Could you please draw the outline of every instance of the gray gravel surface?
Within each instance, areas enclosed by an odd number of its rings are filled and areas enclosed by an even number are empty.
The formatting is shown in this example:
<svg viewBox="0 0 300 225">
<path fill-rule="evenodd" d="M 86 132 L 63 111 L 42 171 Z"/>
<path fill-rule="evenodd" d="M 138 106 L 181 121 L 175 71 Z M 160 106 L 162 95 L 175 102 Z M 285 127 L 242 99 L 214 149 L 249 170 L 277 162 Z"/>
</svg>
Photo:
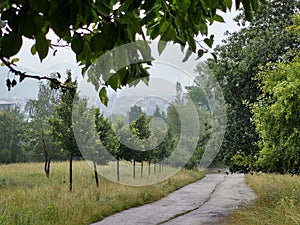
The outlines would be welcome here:
<svg viewBox="0 0 300 225">
<path fill-rule="evenodd" d="M 226 224 L 225 220 L 226 216 L 235 210 L 248 204 L 256 198 L 255 194 L 253 192 L 247 185 L 243 174 L 236 174 L 228 175 L 222 173 L 218 174 L 207 174 L 205 178 L 194 183 L 188 185 L 170 194 L 166 197 L 153 203 L 126 210 L 108 217 L 92 225 L 156 225 L 160 224 L 169 225 L 202 225 L 200 224 L 211 225 Z"/>
</svg>

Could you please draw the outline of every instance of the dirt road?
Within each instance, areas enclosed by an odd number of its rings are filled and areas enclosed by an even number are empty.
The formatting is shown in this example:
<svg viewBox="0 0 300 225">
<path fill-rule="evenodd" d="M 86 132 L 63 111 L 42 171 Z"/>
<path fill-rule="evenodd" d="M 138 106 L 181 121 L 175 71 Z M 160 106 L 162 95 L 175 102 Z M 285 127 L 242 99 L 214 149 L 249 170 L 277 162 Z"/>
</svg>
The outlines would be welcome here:
<svg viewBox="0 0 300 225">
<path fill-rule="evenodd" d="M 156 225 L 160 224 L 169 225 L 199 225 L 203 224 L 208 225 L 212 225 L 225 224 L 224 219 L 227 215 L 240 207 L 244 206 L 255 199 L 256 197 L 252 190 L 245 183 L 244 175 L 240 174 L 227 175 L 225 174 L 207 174 L 205 178 L 194 183 L 186 186 L 170 194 L 166 197 L 156 202 L 138 207 L 129 209 L 106 218 L 92 225 Z"/>
</svg>

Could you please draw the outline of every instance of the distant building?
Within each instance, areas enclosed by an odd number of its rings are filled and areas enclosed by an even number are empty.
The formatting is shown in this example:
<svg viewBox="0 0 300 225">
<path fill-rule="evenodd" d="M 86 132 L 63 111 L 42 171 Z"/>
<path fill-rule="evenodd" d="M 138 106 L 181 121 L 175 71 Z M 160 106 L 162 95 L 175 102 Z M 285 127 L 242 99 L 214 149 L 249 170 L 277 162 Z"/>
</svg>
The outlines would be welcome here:
<svg viewBox="0 0 300 225">
<path fill-rule="evenodd" d="M 16 103 L 4 101 L 0 101 L 0 113 L 4 111 L 10 110 L 14 108 L 16 104 Z"/>
</svg>

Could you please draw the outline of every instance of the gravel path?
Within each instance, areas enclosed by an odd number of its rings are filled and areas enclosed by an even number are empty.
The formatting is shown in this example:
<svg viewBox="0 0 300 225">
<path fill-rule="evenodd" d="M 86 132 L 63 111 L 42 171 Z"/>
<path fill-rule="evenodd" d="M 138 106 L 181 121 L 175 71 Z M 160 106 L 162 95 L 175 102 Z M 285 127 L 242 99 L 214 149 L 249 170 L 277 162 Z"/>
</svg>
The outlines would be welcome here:
<svg viewBox="0 0 300 225">
<path fill-rule="evenodd" d="M 166 197 L 153 203 L 138 207 L 129 209 L 108 217 L 92 225 L 156 225 L 160 224 L 169 225 L 202 225 L 200 224 L 210 225 L 225 224 L 224 218 L 238 208 L 244 206 L 255 199 L 256 197 L 252 190 L 245 183 L 244 175 L 240 174 L 224 175 L 226 174 L 207 174 L 205 178 L 194 183 L 188 185 L 170 194 Z"/>
</svg>

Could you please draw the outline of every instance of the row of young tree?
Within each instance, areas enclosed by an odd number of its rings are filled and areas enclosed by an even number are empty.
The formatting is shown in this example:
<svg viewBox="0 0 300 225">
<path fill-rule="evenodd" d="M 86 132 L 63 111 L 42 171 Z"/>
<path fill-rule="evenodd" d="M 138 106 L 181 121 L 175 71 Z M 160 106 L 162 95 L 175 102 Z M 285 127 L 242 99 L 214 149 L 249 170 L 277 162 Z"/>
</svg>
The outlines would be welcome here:
<svg viewBox="0 0 300 225">
<path fill-rule="evenodd" d="M 72 190 L 72 163 L 74 159 L 80 160 L 85 159 L 93 162 L 97 187 L 99 185 L 97 165 L 104 165 L 113 160 L 117 160 L 116 177 L 120 181 L 119 161 L 124 160 L 132 162 L 133 168 L 133 177 L 136 177 L 136 163 L 141 164 L 141 176 L 143 176 L 144 163 L 148 163 L 148 175 L 150 175 L 150 165 L 153 165 L 155 174 L 159 163 L 159 169 L 162 170 L 164 160 L 169 157 L 177 146 L 180 138 L 184 145 L 180 156 L 165 165 L 175 167 L 185 165 L 189 170 L 199 165 L 206 141 L 209 137 L 209 110 L 202 106 L 197 106 L 201 135 L 193 155 L 185 154 L 194 150 L 189 143 L 192 138 L 187 136 L 181 137 L 181 119 L 177 111 L 179 111 L 189 110 L 179 82 L 177 86 L 177 96 L 166 112 L 157 107 L 152 115 L 146 115 L 139 106 L 134 105 L 127 114 L 128 124 L 126 124 L 124 118 L 118 118 L 114 124 L 110 118 L 105 118 L 98 108 L 87 108 L 87 99 L 80 99 L 76 91 L 77 85 L 76 81 L 72 81 L 70 70 L 63 90 L 51 89 L 48 84 L 40 83 L 37 99 L 28 101 L 22 113 L 17 107 L 0 114 L 1 129 L 0 152 L 0 163 L 11 163 L 31 161 L 44 161 L 44 168 L 45 174 L 49 178 L 52 161 L 61 161 L 70 160 L 70 190 Z M 74 132 L 79 132 L 80 138 L 76 139 Z M 190 116 L 187 111 L 186 116 Z M 75 121 L 71 119 L 75 116 Z"/>
</svg>

